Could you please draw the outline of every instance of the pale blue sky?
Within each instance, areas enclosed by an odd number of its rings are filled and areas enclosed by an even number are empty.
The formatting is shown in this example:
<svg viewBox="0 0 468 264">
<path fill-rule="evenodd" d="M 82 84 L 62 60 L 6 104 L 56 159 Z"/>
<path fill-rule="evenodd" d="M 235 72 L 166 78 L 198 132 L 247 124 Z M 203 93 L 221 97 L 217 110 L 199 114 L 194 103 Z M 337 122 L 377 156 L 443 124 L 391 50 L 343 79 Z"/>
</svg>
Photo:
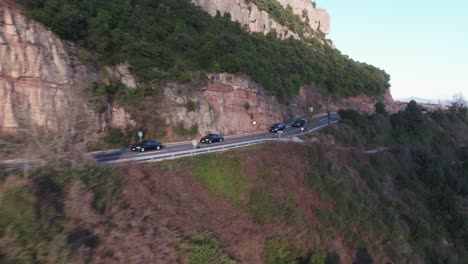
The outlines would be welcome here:
<svg viewBox="0 0 468 264">
<path fill-rule="evenodd" d="M 391 75 L 391 89 L 393 97 L 397 99 L 413 96 L 432 99 L 443 98 L 451 99 L 454 93 L 460 92 L 468 100 L 468 1 L 458 0 L 390 0 L 316 0 L 317 4 L 327 10 L 331 17 L 331 34 L 327 36 L 333 40 L 337 48 L 343 53 L 358 61 L 369 63 L 383 69 Z"/>
</svg>

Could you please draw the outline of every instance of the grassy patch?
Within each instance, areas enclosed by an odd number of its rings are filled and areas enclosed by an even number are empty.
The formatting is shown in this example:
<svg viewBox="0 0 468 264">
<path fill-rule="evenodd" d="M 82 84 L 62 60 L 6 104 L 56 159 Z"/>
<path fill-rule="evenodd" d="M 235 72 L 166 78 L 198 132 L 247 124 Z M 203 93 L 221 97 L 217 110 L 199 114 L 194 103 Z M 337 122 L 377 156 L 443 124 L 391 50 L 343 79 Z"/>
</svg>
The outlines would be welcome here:
<svg viewBox="0 0 468 264">
<path fill-rule="evenodd" d="M 225 155 L 227 154 L 207 154 L 203 155 L 200 155 L 187 159 L 193 172 L 198 179 L 206 185 L 211 192 L 228 198 L 233 201 L 237 205 L 242 205 L 243 198 L 249 189 L 249 183 L 242 173 L 242 165 L 240 159 L 236 157 Z"/>
<path fill-rule="evenodd" d="M 0 250 L 0 263 L 70 263 L 70 250 L 65 241 L 66 233 L 63 229 L 63 218 L 59 212 L 62 201 L 58 201 L 53 197 L 42 197 L 41 189 L 44 189 L 38 184 L 31 184 L 27 181 L 18 179 L 12 176 L 0 186 L 0 236 L 2 243 Z"/>
<path fill-rule="evenodd" d="M 159 163 L 160 167 L 161 168 L 166 171 L 170 171 L 174 169 L 174 165 L 175 165 L 174 161 L 170 160 L 164 160 Z"/>
<path fill-rule="evenodd" d="M 283 215 L 282 209 L 279 203 L 273 199 L 273 198 L 268 192 L 261 190 L 254 190 L 250 195 L 249 207 L 249 211 L 254 217 L 256 219 L 262 222 L 269 220 L 274 220 L 282 217 Z"/>
<path fill-rule="evenodd" d="M 36 220 L 34 209 L 34 205 L 35 197 L 28 186 L 15 186 L 15 187 L 4 189 L 2 187 L 2 193 L 0 212 L 0 227 L 4 235 L 6 235 L 10 232 L 14 234 L 18 242 L 22 244 L 30 243 L 35 244 L 40 240 L 41 234 L 37 232 L 38 228 L 38 223 Z"/>
<path fill-rule="evenodd" d="M 269 264 L 298 263 L 296 260 L 298 258 L 303 254 L 296 248 L 292 247 L 292 245 L 287 241 L 283 239 L 279 238 L 273 238 L 266 241 L 265 249 L 266 253 L 266 263 Z"/>
<path fill-rule="evenodd" d="M 262 222 L 281 222 L 283 221 L 289 224 L 295 223 L 293 222 L 299 219 L 297 219 L 300 214 L 296 206 L 296 198 L 293 194 L 289 194 L 285 195 L 281 198 L 276 198 L 271 195 L 269 189 L 258 189 L 254 189 L 254 190 L 250 193 L 250 197 L 248 205 L 248 211 L 257 221 Z"/>
</svg>

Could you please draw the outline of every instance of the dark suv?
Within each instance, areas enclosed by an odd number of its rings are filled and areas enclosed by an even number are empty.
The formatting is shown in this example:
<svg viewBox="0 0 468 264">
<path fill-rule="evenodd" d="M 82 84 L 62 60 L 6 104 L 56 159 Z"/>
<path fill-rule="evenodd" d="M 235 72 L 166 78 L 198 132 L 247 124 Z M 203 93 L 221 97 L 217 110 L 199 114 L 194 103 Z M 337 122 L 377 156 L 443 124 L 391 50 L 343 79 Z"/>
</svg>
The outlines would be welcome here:
<svg viewBox="0 0 468 264">
<path fill-rule="evenodd" d="M 161 142 L 153 140 L 146 140 L 139 143 L 135 144 L 131 146 L 131 151 L 135 151 L 142 152 L 149 150 L 159 150 L 165 147 Z"/>
<path fill-rule="evenodd" d="M 224 137 L 222 135 L 218 134 L 210 134 L 206 136 L 202 138 L 201 138 L 200 142 L 203 143 L 207 143 L 209 144 L 213 142 L 222 142 L 224 141 Z"/>
<path fill-rule="evenodd" d="M 286 129 L 286 125 L 283 123 L 275 123 L 274 126 L 273 124 L 269 130 L 271 132 L 275 132 L 277 133 L 279 131 L 284 131 Z"/>
<path fill-rule="evenodd" d="M 304 118 L 298 118 L 294 120 L 291 125 L 294 127 L 303 127 L 305 125 L 306 121 Z"/>
</svg>

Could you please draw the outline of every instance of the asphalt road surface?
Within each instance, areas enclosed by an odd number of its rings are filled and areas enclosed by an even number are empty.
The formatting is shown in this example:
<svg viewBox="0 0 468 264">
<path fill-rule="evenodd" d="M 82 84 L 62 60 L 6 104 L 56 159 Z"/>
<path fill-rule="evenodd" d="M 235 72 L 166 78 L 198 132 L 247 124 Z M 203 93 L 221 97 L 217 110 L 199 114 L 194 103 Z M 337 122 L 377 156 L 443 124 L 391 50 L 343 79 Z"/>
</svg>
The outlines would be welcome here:
<svg viewBox="0 0 468 264">
<path fill-rule="evenodd" d="M 180 157 L 191 153 L 192 155 L 198 153 L 193 153 L 193 146 L 191 141 L 186 142 L 177 142 L 164 144 L 166 147 L 159 151 L 137 152 L 132 152 L 129 148 L 125 148 L 103 151 L 93 152 L 91 153 L 97 164 L 102 165 L 114 164 L 124 162 L 130 162 L 134 161 L 139 162 L 149 160 L 160 160 L 166 157 Z M 264 142 L 275 139 L 288 139 L 301 134 L 300 128 L 288 126 L 285 131 L 281 134 L 267 132 L 263 132 L 234 136 L 225 136 L 225 140 L 219 143 L 205 144 L 198 143 L 198 147 L 196 152 L 201 153 L 211 151 L 223 150 L 238 147 L 250 144 L 254 144 Z M 14 170 L 27 170 L 42 166 L 40 160 L 29 161 L 20 159 L 18 160 L 12 160 L 0 161 L 0 172 L 6 172 Z M 325 127 L 328 123 L 328 118 L 325 114 L 324 116 L 316 116 L 307 122 L 304 127 L 304 133 L 317 129 Z M 330 121 L 335 122 L 340 119 L 338 114 L 332 112 Z"/>
<path fill-rule="evenodd" d="M 94 158 L 98 164 L 104 165 L 105 164 L 112 164 L 116 163 L 142 160 L 149 159 L 155 155 L 164 154 L 179 153 L 185 151 L 190 151 L 194 149 L 191 141 L 186 142 L 178 142 L 165 144 L 166 147 L 158 151 L 138 152 L 132 152 L 129 148 L 125 148 L 114 150 L 95 152 L 93 154 Z M 233 143 L 237 143 L 248 142 L 254 140 L 283 138 L 291 138 L 301 134 L 301 129 L 289 126 L 287 126 L 286 130 L 281 134 L 265 132 L 235 136 L 225 136 L 225 140 L 223 142 L 208 144 L 204 144 L 198 143 L 198 151 L 216 146 L 222 146 L 224 145 L 228 147 L 233 145 Z M 304 127 L 304 133 L 312 129 L 325 126 L 328 124 L 328 118 L 325 114 L 325 116 L 316 117 L 306 123 Z M 334 112 L 331 116 L 331 122 L 339 120 L 339 115 Z"/>
</svg>

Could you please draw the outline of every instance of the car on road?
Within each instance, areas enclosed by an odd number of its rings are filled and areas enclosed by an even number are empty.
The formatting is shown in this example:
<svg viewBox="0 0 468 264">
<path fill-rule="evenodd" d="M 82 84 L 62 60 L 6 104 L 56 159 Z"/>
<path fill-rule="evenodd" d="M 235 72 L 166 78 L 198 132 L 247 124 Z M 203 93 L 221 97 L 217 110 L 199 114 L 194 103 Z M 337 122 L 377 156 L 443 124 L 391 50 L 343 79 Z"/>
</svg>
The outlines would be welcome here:
<svg viewBox="0 0 468 264">
<path fill-rule="evenodd" d="M 303 127 L 305 125 L 306 121 L 304 118 L 298 118 L 294 120 L 291 125 L 293 127 Z"/>
<path fill-rule="evenodd" d="M 165 147 L 161 142 L 154 140 L 146 140 L 139 143 L 135 144 L 131 146 L 131 151 L 142 152 L 144 152 L 150 150 L 160 150 Z"/>
<path fill-rule="evenodd" d="M 205 143 L 210 144 L 214 142 L 222 142 L 224 141 L 224 137 L 222 135 L 218 134 L 209 134 L 200 139 L 200 143 Z"/>
<path fill-rule="evenodd" d="M 271 132 L 279 133 L 277 132 L 279 131 L 283 131 L 283 133 L 286 128 L 286 125 L 283 123 L 276 123 L 274 124 L 273 124 L 269 130 Z"/>
</svg>

